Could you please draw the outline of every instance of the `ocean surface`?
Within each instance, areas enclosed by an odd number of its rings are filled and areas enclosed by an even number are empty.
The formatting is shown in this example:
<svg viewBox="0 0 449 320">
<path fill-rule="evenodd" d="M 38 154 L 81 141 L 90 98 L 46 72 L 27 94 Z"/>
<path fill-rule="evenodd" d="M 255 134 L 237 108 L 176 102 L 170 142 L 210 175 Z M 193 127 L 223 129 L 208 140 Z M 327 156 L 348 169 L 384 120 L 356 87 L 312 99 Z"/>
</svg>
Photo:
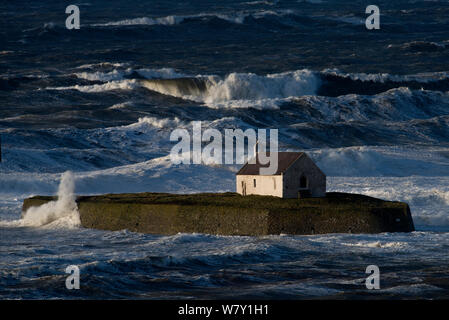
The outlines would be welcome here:
<svg viewBox="0 0 449 320">
<path fill-rule="evenodd" d="M 78 31 L 65 29 L 65 3 L 19 1 L 0 2 L 0 133 L 2 144 L 2 161 L 0 165 L 0 299 L 48 299 L 63 298 L 102 299 L 251 298 L 274 299 L 372 299 L 449 298 L 449 1 L 376 1 L 381 13 L 380 30 L 365 29 L 367 1 L 332 0 L 324 1 L 131 1 L 116 0 L 79 2 L 81 27 Z M 139 234 L 127 231 L 109 232 L 81 228 L 72 204 L 73 195 L 149 191 L 182 193 L 235 191 L 235 174 L 239 165 L 173 165 L 169 159 L 171 131 L 180 128 L 191 130 L 193 121 L 202 120 L 203 129 L 250 128 L 278 128 L 281 151 L 306 151 L 328 176 L 328 190 L 357 193 L 409 203 L 417 232 L 402 234 L 335 234 L 304 236 L 281 235 L 258 237 L 232 237 L 198 234 L 163 236 Z M 59 193 L 60 201 L 21 219 L 22 200 L 32 195 L 51 195 Z M 380 270 L 380 291 L 365 288 L 366 266 L 377 265 Z M 77 265 L 80 269 L 80 290 L 66 290 L 66 266 Z M 61 180 L 65 171 L 73 171 L 73 178 Z"/>
</svg>

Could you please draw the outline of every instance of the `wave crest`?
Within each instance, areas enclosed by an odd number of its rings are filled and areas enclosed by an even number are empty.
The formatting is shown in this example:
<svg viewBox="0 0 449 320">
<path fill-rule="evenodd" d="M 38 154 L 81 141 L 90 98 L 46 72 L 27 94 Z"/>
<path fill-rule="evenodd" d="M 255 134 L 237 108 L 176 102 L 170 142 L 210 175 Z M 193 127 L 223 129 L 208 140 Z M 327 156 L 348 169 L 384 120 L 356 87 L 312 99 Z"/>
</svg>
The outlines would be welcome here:
<svg viewBox="0 0 449 320">
<path fill-rule="evenodd" d="M 58 199 L 44 204 L 38 207 L 31 207 L 24 213 L 22 218 L 19 222 L 20 226 L 33 227 L 39 227 L 43 226 L 50 227 L 78 227 L 81 225 L 79 213 L 75 199 L 74 191 L 75 185 L 73 175 L 69 170 L 62 175 L 58 191 Z"/>
<path fill-rule="evenodd" d="M 251 73 L 232 73 L 222 79 L 216 76 L 162 80 L 143 80 L 142 85 L 148 89 L 164 94 L 196 101 L 204 103 L 211 107 L 217 108 L 226 107 L 270 107 L 276 107 L 279 99 L 283 99 L 295 96 L 312 95 L 316 93 L 320 83 L 319 79 L 314 72 L 307 70 L 298 70 L 296 71 L 262 76 Z"/>
</svg>

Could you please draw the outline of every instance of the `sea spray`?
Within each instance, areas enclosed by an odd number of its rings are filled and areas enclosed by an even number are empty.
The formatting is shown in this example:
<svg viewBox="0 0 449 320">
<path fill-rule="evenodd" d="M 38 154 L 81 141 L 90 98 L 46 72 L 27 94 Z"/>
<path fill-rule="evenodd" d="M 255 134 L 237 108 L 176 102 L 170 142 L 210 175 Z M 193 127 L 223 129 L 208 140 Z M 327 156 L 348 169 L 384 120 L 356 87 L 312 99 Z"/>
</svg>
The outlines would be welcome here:
<svg viewBox="0 0 449 320">
<path fill-rule="evenodd" d="M 38 207 L 31 207 L 25 212 L 21 221 L 21 226 L 37 227 L 41 226 L 60 227 L 80 227 L 80 218 L 75 198 L 74 190 L 75 188 L 75 179 L 71 171 L 67 171 L 62 175 L 58 190 L 58 199 L 42 205 Z"/>
</svg>

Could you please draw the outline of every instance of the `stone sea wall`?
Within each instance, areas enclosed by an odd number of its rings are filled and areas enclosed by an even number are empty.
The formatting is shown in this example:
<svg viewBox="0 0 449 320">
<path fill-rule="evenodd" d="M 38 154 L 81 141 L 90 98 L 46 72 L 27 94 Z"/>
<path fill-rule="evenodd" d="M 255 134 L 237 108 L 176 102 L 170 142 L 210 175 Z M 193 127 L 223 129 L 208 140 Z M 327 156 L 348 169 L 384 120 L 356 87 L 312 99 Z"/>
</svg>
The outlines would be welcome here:
<svg viewBox="0 0 449 320">
<path fill-rule="evenodd" d="M 86 228 L 92 228 L 112 231 L 126 229 L 130 231 L 154 234 L 169 235 L 179 233 L 201 233 L 223 235 L 246 235 L 251 236 L 275 234 L 297 234 L 301 235 L 331 233 L 360 233 L 405 232 L 415 231 L 409 206 L 405 203 L 386 201 L 361 195 L 338 193 L 327 193 L 326 198 L 284 199 L 268 196 L 244 196 L 234 193 L 185 194 L 139 193 L 137 194 L 112 194 L 96 196 L 82 196 L 77 198 L 77 202 L 82 226 Z M 32 206 L 37 206 L 56 199 L 52 197 L 35 196 L 24 200 L 23 212 Z"/>
</svg>

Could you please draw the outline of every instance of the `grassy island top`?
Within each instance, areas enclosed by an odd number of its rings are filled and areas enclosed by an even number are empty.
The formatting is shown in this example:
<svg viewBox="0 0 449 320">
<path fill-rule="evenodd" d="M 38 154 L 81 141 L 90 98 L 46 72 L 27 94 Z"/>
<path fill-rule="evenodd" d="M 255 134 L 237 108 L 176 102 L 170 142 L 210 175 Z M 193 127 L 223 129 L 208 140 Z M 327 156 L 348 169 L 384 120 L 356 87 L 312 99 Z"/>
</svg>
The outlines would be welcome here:
<svg viewBox="0 0 449 320">
<path fill-rule="evenodd" d="M 229 193 L 209 193 L 187 194 L 153 193 L 137 193 L 109 194 L 94 196 L 79 196 L 76 201 L 81 202 L 112 203 L 151 204 L 167 204 L 197 206 L 220 206 L 261 209 L 296 209 L 308 207 L 345 206 L 352 206 L 402 208 L 407 204 L 400 202 L 387 201 L 367 196 L 357 194 L 341 193 L 335 192 L 327 193 L 326 197 L 320 198 L 290 199 L 285 199 L 272 196 L 266 196 L 254 195 L 242 196 L 236 193 L 227 192 Z M 30 199 L 48 201 L 57 198 L 53 197 L 37 196 Z"/>
</svg>

